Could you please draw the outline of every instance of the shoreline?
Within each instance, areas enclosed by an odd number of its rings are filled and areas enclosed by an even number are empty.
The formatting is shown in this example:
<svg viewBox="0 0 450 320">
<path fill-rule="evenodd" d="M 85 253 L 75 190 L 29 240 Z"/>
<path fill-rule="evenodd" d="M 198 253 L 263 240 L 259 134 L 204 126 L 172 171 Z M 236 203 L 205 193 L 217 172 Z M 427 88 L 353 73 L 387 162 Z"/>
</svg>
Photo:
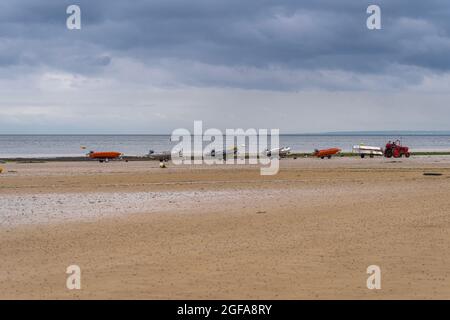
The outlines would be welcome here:
<svg viewBox="0 0 450 320">
<path fill-rule="evenodd" d="M 83 156 L 75 157 L 77 156 L 70 156 L 66 157 L 0 157 L 0 161 L 5 162 L 67 162 L 71 162 L 96 161 Z M 411 156 L 450 156 L 450 151 L 415 151 L 411 152 Z M 123 156 L 121 160 L 128 161 L 159 161 L 159 160 L 150 158 L 145 156 Z M 312 153 L 302 152 L 296 152 L 288 155 L 287 158 L 313 158 Z M 343 152 L 333 157 L 359 157 L 359 155 L 351 152 Z M 382 157 L 381 155 L 376 157 Z"/>
</svg>

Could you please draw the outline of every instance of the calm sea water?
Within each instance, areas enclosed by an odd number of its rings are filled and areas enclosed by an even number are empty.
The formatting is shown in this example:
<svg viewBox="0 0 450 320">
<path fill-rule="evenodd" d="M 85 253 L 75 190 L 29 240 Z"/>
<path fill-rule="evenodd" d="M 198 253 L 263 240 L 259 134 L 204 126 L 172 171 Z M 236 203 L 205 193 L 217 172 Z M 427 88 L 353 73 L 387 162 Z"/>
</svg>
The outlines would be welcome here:
<svg viewBox="0 0 450 320">
<path fill-rule="evenodd" d="M 39 135 L 35 136 L 29 135 L 0 135 L 0 158 L 27 157 L 84 156 L 89 150 L 104 151 L 118 151 L 128 155 L 146 155 L 150 149 L 157 151 L 170 150 L 176 143 L 170 141 L 170 135 Z M 388 140 L 394 140 L 401 137 L 403 144 L 408 146 L 414 151 L 450 151 L 450 135 L 408 135 L 404 136 L 370 135 L 331 135 L 281 135 L 279 145 L 291 147 L 293 151 L 302 152 L 311 152 L 315 149 L 338 147 L 346 151 L 351 151 L 353 145 L 361 143 L 376 146 L 384 146 Z M 85 145 L 86 151 L 80 148 Z"/>
</svg>

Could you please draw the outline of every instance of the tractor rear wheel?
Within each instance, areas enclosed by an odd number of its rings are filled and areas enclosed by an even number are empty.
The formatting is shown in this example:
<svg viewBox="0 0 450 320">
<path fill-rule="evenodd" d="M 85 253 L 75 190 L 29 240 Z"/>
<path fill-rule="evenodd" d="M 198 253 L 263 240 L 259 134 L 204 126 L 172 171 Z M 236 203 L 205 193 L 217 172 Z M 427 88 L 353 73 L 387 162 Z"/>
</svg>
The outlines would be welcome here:
<svg viewBox="0 0 450 320">
<path fill-rule="evenodd" d="M 392 150 L 390 149 L 389 149 L 385 151 L 385 156 L 388 158 L 392 158 L 393 154 Z"/>
</svg>

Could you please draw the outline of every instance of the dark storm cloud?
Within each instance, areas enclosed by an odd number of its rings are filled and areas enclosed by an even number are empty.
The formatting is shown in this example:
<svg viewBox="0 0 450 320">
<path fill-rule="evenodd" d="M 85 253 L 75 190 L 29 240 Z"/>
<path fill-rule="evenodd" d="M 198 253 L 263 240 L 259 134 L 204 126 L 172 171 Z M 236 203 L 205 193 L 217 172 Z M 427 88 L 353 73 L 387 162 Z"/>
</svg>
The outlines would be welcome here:
<svg viewBox="0 0 450 320">
<path fill-rule="evenodd" d="M 109 66 L 115 58 L 133 59 L 147 66 L 171 69 L 172 81 L 190 85 L 205 86 L 209 85 L 282 90 L 302 89 L 304 82 L 294 80 L 290 84 L 263 76 L 244 82 L 232 76 L 224 77 L 222 73 L 209 74 L 207 69 L 192 77 L 177 73 L 177 61 L 180 65 L 192 63 L 212 67 L 217 66 L 237 69 L 242 76 L 247 68 L 269 73 L 271 68 L 302 72 L 312 72 L 320 70 L 331 70 L 361 74 L 396 76 L 404 72 L 409 78 L 403 81 L 420 81 L 421 77 L 406 69 L 421 68 L 434 72 L 444 72 L 450 70 L 450 1 L 408 1 L 310 0 L 304 1 L 230 0 L 222 1 L 200 0 L 109 1 L 3 0 L 0 6 L 0 67 L 17 66 L 44 67 L 83 74 L 94 74 Z M 82 10 L 82 31 L 68 31 L 65 27 L 66 9 L 69 4 L 79 4 Z M 366 8 L 371 3 L 381 5 L 383 30 L 369 31 L 366 27 Z M 335 89 L 325 80 L 322 87 Z M 321 88 L 321 82 L 317 79 L 315 86 Z"/>
</svg>

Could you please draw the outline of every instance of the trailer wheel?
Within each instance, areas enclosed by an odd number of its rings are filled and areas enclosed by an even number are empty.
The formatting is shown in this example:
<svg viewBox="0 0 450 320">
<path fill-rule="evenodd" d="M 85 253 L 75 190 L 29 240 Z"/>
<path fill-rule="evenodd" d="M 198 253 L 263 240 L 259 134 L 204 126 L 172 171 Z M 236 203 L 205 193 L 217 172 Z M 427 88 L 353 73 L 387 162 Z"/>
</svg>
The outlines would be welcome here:
<svg viewBox="0 0 450 320">
<path fill-rule="evenodd" d="M 405 157 L 408 158 L 410 157 L 410 153 L 409 152 L 405 154 Z"/>
<path fill-rule="evenodd" d="M 329 154 L 328 159 L 331 159 L 332 156 L 330 155 Z"/>
<path fill-rule="evenodd" d="M 326 157 L 322 156 L 321 159 L 324 159 Z"/>
<path fill-rule="evenodd" d="M 362 154 L 359 156 L 363 159 L 366 157 L 364 156 L 366 155 Z"/>
<path fill-rule="evenodd" d="M 374 155 L 372 154 L 371 153 L 370 158 L 374 158 Z"/>
</svg>

